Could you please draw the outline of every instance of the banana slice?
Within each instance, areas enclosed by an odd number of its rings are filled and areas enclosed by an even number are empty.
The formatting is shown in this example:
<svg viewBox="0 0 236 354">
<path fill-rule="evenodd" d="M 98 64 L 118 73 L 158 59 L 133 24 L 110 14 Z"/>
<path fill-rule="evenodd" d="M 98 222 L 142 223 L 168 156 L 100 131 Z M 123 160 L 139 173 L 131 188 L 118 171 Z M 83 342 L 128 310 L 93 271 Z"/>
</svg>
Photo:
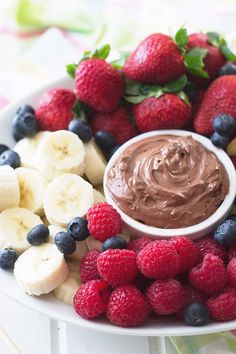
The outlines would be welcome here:
<svg viewBox="0 0 236 354">
<path fill-rule="evenodd" d="M 15 264 L 14 270 L 14 274 L 17 282 L 19 286 L 23 289 L 23 291 L 30 295 L 37 295 L 46 294 L 52 291 L 66 280 L 69 274 L 69 271 L 63 255 L 61 252 L 59 252 L 56 246 L 49 243 L 45 243 L 45 244 L 38 246 L 30 248 L 21 255 L 17 260 Z"/>
<path fill-rule="evenodd" d="M 5 209 L 16 207 L 19 205 L 20 199 L 20 191 L 17 176 L 14 169 L 7 165 L 5 166 L 0 166 L 0 211 L 4 210 Z"/>
<path fill-rule="evenodd" d="M 59 176 L 55 179 L 48 185 L 44 198 L 44 210 L 47 218 L 51 224 L 66 227 L 70 220 L 74 217 L 78 216 L 82 217 L 86 215 L 88 209 L 94 202 L 93 187 L 81 177 L 75 174 L 68 174 L 70 173 Z"/>
<path fill-rule="evenodd" d="M 94 189 L 93 192 L 94 190 L 94 203 L 97 204 L 95 203 L 105 202 L 105 198 L 98 190 Z"/>
<path fill-rule="evenodd" d="M 85 152 L 85 174 L 86 176 L 93 186 L 95 186 L 102 183 L 103 182 L 103 178 L 106 166 L 106 161 L 104 156 L 102 152 L 95 142 L 92 140 L 84 144 Z"/>
<path fill-rule="evenodd" d="M 55 177 L 67 173 L 73 173 L 81 175 L 84 173 L 85 166 L 84 159 L 85 155 L 84 148 L 82 141 L 74 133 L 64 130 L 53 132 L 47 135 L 40 144 L 38 150 L 38 168 L 40 173 L 44 176 L 51 182 Z"/>
<path fill-rule="evenodd" d="M 0 249 L 8 248 L 12 248 L 19 254 L 26 250 L 30 245 L 27 240 L 27 234 L 33 227 L 37 225 L 42 224 L 42 221 L 39 216 L 35 214 L 31 211 L 24 208 L 10 208 L 12 209 L 7 209 L 3 211 L 0 215 Z"/>
<path fill-rule="evenodd" d="M 79 268 L 81 263 L 73 261 L 66 262 L 69 269 L 69 275 L 67 279 L 53 291 L 54 294 L 57 299 L 69 305 L 73 305 L 73 299 L 76 292 L 82 283 L 80 277 Z"/>
<path fill-rule="evenodd" d="M 65 231 L 63 232 L 67 231 L 66 228 L 55 225 L 50 225 L 48 226 L 49 230 L 49 235 L 48 242 L 53 243 L 54 243 L 54 241 L 55 237 L 58 232 Z"/>
<path fill-rule="evenodd" d="M 102 194 L 104 197 L 104 193 L 103 184 L 100 184 L 96 186 L 96 190 Z"/>
<path fill-rule="evenodd" d="M 86 240 L 82 241 L 76 242 L 76 248 L 75 252 L 71 254 L 66 256 L 66 259 L 71 260 L 73 260 L 78 261 L 82 259 L 84 255 L 88 252 L 88 249 Z"/>
<path fill-rule="evenodd" d="M 38 147 L 41 142 L 45 136 L 46 136 L 50 133 L 47 131 L 42 131 L 30 138 L 24 138 L 17 142 L 14 148 L 15 151 L 20 155 L 21 161 L 21 166 L 24 167 L 33 168 L 37 169 L 37 159 L 36 159 Z"/>
<path fill-rule="evenodd" d="M 46 189 L 48 183 L 46 179 L 42 176 L 36 170 L 31 168 L 20 167 L 15 170 L 18 178 L 20 190 L 20 202 L 19 206 L 30 210 L 36 213 L 36 214 L 43 215 L 44 212 L 43 207 L 43 199 Z"/>
</svg>

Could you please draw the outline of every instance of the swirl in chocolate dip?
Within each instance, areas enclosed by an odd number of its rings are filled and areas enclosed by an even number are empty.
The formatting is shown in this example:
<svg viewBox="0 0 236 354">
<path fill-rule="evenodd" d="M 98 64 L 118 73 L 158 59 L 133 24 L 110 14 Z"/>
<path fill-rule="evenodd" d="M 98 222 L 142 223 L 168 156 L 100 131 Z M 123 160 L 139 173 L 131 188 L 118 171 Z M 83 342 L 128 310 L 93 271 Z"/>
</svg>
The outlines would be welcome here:
<svg viewBox="0 0 236 354">
<path fill-rule="evenodd" d="M 122 211 L 134 219 L 147 225 L 162 228 L 179 228 L 191 226 L 203 221 L 213 214 L 221 204 L 229 190 L 229 183 L 228 176 L 223 165 L 218 159 L 216 155 L 190 136 L 160 135 L 143 139 L 131 145 L 122 152 L 108 172 L 107 185 L 113 199 Z"/>
</svg>

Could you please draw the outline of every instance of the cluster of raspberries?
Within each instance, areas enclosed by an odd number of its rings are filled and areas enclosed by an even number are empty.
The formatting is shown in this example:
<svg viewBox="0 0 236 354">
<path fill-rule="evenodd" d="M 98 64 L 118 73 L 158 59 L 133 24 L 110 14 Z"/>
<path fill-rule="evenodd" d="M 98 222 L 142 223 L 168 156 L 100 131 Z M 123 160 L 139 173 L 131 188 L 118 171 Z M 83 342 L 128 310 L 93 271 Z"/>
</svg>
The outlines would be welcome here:
<svg viewBox="0 0 236 354">
<path fill-rule="evenodd" d="M 80 264 L 80 273 L 83 284 L 78 290 L 74 298 L 74 307 L 77 313 L 84 318 L 91 319 L 106 315 L 110 322 L 116 325 L 125 327 L 142 326 L 149 317 L 155 318 L 159 315 L 174 315 L 181 319 L 184 319 L 184 310 L 186 306 L 195 302 L 201 303 L 208 307 L 209 313 L 211 318 L 218 321 L 228 321 L 236 318 L 236 246 L 232 247 L 226 251 L 223 246 L 218 244 L 210 235 L 194 242 L 186 237 L 182 236 L 168 240 L 153 240 L 145 237 L 136 239 L 128 243 L 126 249 L 108 249 L 103 252 L 92 250 L 85 255 Z M 109 234 L 113 235 L 120 231 L 121 226 L 119 214 L 107 203 L 102 203 L 101 210 L 98 204 L 91 208 L 88 214 L 89 228 L 95 232 L 96 236 L 104 241 L 107 239 L 105 230 L 106 218 L 110 220 Z M 101 235 L 99 236 L 99 224 L 101 228 Z M 112 233 L 112 224 L 115 228 Z M 112 213 L 112 223 L 110 218 Z"/>
</svg>

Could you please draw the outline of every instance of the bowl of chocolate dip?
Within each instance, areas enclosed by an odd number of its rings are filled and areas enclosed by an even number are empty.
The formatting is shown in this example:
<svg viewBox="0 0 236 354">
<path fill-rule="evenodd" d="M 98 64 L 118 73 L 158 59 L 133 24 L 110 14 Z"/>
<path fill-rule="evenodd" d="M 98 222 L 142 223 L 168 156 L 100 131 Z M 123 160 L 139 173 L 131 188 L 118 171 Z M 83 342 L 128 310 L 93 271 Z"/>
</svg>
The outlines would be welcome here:
<svg viewBox="0 0 236 354">
<path fill-rule="evenodd" d="M 183 130 L 161 130 L 142 134 L 130 140 L 119 148 L 112 157 L 107 166 L 104 177 L 104 189 L 106 200 L 120 213 L 126 227 L 134 236 L 147 236 L 161 238 L 184 235 L 195 239 L 208 233 L 227 217 L 234 202 L 236 191 L 236 175 L 234 166 L 226 153 L 213 145 L 209 139 L 201 135 Z"/>
</svg>

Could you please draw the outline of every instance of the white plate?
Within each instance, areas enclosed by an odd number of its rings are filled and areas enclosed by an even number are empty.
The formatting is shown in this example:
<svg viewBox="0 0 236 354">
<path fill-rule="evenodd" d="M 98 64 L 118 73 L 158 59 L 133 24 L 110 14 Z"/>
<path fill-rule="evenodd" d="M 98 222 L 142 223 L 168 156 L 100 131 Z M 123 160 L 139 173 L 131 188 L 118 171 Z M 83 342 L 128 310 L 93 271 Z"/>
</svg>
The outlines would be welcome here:
<svg viewBox="0 0 236 354">
<path fill-rule="evenodd" d="M 236 321 L 232 321 L 223 323 L 211 323 L 208 325 L 200 328 L 186 326 L 183 322 L 170 318 L 162 318 L 149 321 L 145 326 L 138 328 L 122 328 L 115 326 L 104 320 L 88 321 L 83 319 L 76 314 L 71 306 L 66 305 L 59 301 L 52 295 L 37 297 L 29 296 L 23 293 L 17 285 L 11 272 L 0 270 L 0 291 L 9 297 L 20 303 L 52 318 L 59 320 L 91 330 L 116 334 L 143 336 L 181 336 L 205 334 L 230 330 L 236 328 Z M 51 87 L 56 87 L 73 88 L 73 81 L 67 78 L 61 78 L 41 88 L 36 90 L 31 94 L 1 111 L 0 116 L 0 143 L 4 143 L 12 146 L 14 142 L 11 136 L 11 121 L 14 114 L 19 106 L 25 103 L 35 106 L 40 95 L 46 90 Z"/>
</svg>

